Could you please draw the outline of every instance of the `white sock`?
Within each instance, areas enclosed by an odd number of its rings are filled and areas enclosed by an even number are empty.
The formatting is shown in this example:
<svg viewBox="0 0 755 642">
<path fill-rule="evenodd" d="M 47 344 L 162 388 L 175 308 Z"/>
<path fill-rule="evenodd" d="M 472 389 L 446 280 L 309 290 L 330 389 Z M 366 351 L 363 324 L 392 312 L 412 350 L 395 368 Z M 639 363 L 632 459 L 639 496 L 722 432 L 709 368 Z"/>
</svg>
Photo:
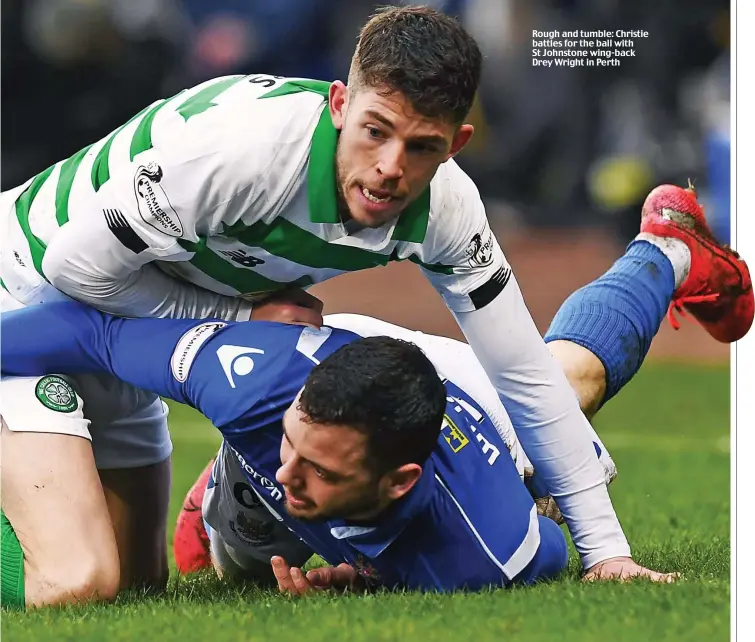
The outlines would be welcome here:
<svg viewBox="0 0 755 642">
<path fill-rule="evenodd" d="M 648 233 L 640 233 L 634 238 L 636 240 L 649 242 L 659 248 L 672 264 L 675 278 L 675 289 L 678 289 L 686 279 L 690 271 L 691 259 L 691 254 L 687 245 L 679 239 L 672 237 L 663 237 Z"/>
</svg>

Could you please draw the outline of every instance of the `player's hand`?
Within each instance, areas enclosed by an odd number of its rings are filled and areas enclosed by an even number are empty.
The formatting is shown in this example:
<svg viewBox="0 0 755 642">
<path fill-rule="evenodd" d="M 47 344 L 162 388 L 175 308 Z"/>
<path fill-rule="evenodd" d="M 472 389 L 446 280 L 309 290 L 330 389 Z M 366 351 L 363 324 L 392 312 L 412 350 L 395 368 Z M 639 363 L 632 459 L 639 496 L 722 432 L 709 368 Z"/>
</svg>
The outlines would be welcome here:
<svg viewBox="0 0 755 642">
<path fill-rule="evenodd" d="M 299 288 L 280 291 L 271 295 L 254 304 L 251 315 L 251 320 L 273 321 L 277 322 L 304 325 L 320 328 L 323 323 L 322 313 L 323 309 L 323 301 Z"/>
<path fill-rule="evenodd" d="M 326 567 L 311 570 L 305 575 L 300 568 L 289 566 L 285 559 L 279 556 L 273 556 L 270 561 L 277 581 L 280 592 L 291 595 L 304 595 L 313 591 L 333 589 L 355 589 L 359 587 L 359 578 L 355 570 L 350 565 L 343 563 L 336 567 Z"/>
<path fill-rule="evenodd" d="M 644 578 L 649 579 L 654 582 L 667 583 L 673 582 L 680 577 L 680 573 L 664 573 L 651 570 L 640 565 L 629 557 L 618 557 L 605 560 L 595 565 L 586 571 L 583 579 L 586 581 L 605 580 L 616 580 L 625 581 L 637 578 Z"/>
<path fill-rule="evenodd" d="M 281 593 L 297 596 L 306 594 L 316 590 L 314 585 L 310 581 L 304 574 L 300 568 L 294 567 L 290 567 L 283 557 L 277 556 L 272 556 L 271 561 L 272 569 L 278 584 L 278 588 Z"/>
<path fill-rule="evenodd" d="M 362 581 L 355 568 L 346 563 L 342 563 L 335 567 L 330 566 L 313 569 L 307 572 L 306 577 L 315 588 L 323 590 L 326 589 L 334 589 L 359 591 L 364 588 Z"/>
</svg>

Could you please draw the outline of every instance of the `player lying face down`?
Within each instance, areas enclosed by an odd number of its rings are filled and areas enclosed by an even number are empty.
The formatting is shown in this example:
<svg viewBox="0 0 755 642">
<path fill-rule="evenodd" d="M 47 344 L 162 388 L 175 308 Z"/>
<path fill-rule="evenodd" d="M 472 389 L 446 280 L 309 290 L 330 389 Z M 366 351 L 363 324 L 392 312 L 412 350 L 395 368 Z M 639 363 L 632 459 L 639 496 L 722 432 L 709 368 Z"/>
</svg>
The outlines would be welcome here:
<svg viewBox="0 0 755 642">
<path fill-rule="evenodd" d="M 386 337 L 364 338 L 345 330 L 325 327 L 319 330 L 277 323 L 115 318 L 80 304 L 60 303 L 22 309 L 2 316 L 4 377 L 32 377 L 47 373 L 106 372 L 136 386 L 190 405 L 204 413 L 224 436 L 224 457 L 219 457 L 208 490 L 226 509 L 204 515 L 211 528 L 221 530 L 236 559 L 246 554 L 270 566 L 270 558 L 296 547 L 301 558 L 290 560 L 296 567 L 315 552 L 333 566 L 343 563 L 364 571 L 374 585 L 425 590 L 478 589 L 553 577 L 566 566 L 566 539 L 556 523 L 540 517 L 499 432 L 475 401 L 454 383 L 440 379 L 432 363 L 415 344 Z M 247 508 L 268 518 L 245 532 L 238 514 Z"/>
</svg>

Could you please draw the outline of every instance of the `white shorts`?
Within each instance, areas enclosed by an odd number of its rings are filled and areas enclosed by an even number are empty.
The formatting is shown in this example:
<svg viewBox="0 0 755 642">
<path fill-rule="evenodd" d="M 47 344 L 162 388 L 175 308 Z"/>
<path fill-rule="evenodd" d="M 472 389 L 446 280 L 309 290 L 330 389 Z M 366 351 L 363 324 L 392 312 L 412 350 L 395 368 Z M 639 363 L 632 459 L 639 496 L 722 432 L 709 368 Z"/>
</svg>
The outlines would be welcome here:
<svg viewBox="0 0 755 642">
<path fill-rule="evenodd" d="M 169 457 L 172 447 L 167 422 L 168 408 L 157 395 L 133 387 L 109 375 L 86 375 L 7 378 L 0 381 L 0 412 L 9 430 L 20 432 L 39 432 L 73 435 L 91 440 L 96 464 L 99 469 L 135 468 L 158 463 Z M 66 296 L 48 284 L 35 270 L 28 254 L 28 248 L 17 236 L 19 230 L 13 209 L 13 201 L 18 189 L 0 194 L 0 272 L 5 287 L 0 290 L 0 313 L 19 308 L 51 301 L 70 300 Z"/>
</svg>

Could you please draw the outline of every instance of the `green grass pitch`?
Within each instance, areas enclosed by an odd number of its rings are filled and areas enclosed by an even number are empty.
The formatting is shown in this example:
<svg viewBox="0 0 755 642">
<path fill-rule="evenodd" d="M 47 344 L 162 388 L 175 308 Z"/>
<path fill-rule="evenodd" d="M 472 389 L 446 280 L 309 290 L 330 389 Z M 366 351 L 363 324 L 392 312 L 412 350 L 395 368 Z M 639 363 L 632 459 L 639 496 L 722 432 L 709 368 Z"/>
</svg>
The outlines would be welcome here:
<svg viewBox="0 0 755 642">
<path fill-rule="evenodd" d="M 379 594 L 365 597 L 324 595 L 296 600 L 259 590 L 227 588 L 207 574 L 179 580 L 171 576 L 169 591 L 163 596 L 124 595 L 113 605 L 1 614 L 3 642 L 42 640 L 103 641 L 249 641 L 297 640 L 309 642 L 401 640 L 594 641 L 604 642 L 682 640 L 710 642 L 729 639 L 730 587 L 730 542 L 729 371 L 724 367 L 690 367 L 650 364 L 597 417 L 595 425 L 617 463 L 620 473 L 610 492 L 638 562 L 665 570 L 680 570 L 685 577 L 675 585 L 652 585 L 646 582 L 585 585 L 579 581 L 579 565 L 573 553 L 569 570 L 561 580 L 528 588 L 455 595 Z M 172 524 L 183 496 L 215 449 L 219 439 L 209 424 L 191 410 L 173 406 L 172 428 L 175 445 Z"/>
</svg>

